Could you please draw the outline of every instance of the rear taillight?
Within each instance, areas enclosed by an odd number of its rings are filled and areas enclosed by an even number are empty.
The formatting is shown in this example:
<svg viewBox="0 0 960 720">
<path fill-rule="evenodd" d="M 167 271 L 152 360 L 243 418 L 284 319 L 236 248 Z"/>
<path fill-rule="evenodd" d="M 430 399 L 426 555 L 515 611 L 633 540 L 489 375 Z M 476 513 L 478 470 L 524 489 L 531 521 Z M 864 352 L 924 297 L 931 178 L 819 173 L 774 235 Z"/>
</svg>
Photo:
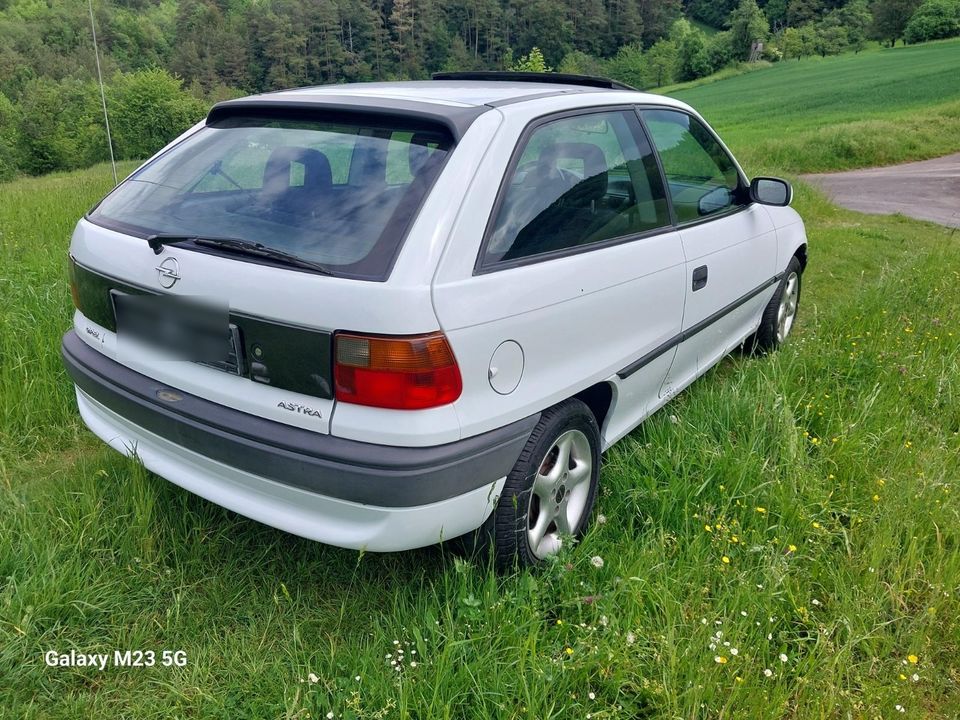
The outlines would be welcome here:
<svg viewBox="0 0 960 720">
<path fill-rule="evenodd" d="M 367 336 L 339 332 L 335 337 L 334 372 L 336 399 L 343 402 L 392 409 L 424 409 L 451 403 L 461 395 L 462 381 L 457 363 L 446 337 L 441 333 L 399 337 Z"/>
</svg>

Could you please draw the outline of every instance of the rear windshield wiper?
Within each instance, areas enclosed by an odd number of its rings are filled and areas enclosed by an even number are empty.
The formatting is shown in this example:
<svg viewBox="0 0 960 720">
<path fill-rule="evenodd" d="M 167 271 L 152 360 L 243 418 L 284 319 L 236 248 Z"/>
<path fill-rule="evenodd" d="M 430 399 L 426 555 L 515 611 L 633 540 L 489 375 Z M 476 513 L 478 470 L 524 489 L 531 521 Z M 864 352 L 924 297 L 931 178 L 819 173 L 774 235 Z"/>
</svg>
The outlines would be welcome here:
<svg viewBox="0 0 960 720">
<path fill-rule="evenodd" d="M 323 265 L 284 251 L 272 248 L 259 243 L 231 237 L 200 236 L 194 235 L 174 235 L 153 235 L 146 239 L 155 252 L 164 245 L 177 244 L 191 241 L 197 245 L 227 249 L 238 253 L 275 260 L 288 265 L 312 270 L 324 275 L 336 275 L 330 269 Z"/>
<path fill-rule="evenodd" d="M 200 237 L 194 239 L 195 244 L 228 249 L 239 253 L 268 258 L 293 266 L 312 270 L 324 275 L 335 275 L 330 269 L 323 265 L 300 257 L 294 254 L 269 247 L 260 243 L 230 238 L 218 238 Z"/>
<path fill-rule="evenodd" d="M 155 254 L 160 254 L 164 245 L 173 245 L 198 240 L 202 238 L 215 241 L 226 240 L 244 242 L 236 238 L 191 235 L 187 234 L 153 234 L 146 238 L 148 244 Z"/>
</svg>

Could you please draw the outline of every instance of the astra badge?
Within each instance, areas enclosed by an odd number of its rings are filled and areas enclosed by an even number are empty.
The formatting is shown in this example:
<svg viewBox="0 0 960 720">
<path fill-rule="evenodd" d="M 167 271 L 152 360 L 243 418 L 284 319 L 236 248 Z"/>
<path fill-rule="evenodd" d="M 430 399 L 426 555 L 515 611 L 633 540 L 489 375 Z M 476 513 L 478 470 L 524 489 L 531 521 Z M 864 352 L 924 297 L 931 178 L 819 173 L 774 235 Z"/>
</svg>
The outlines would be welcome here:
<svg viewBox="0 0 960 720">
<path fill-rule="evenodd" d="M 293 412 L 319 418 L 323 417 L 319 411 L 309 407 L 292 402 L 286 402 L 282 401 L 278 403 L 277 407 Z"/>
</svg>

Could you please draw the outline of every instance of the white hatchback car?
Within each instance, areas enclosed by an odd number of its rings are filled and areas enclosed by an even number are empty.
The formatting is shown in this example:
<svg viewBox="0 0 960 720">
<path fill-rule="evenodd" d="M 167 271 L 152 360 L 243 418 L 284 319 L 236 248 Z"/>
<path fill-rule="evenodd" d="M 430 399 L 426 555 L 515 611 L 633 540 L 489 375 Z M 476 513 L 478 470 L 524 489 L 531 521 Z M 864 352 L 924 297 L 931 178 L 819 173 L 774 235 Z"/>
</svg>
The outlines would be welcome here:
<svg viewBox="0 0 960 720">
<path fill-rule="evenodd" d="M 144 164 L 79 221 L 69 250 L 75 326 L 63 339 L 63 355 L 84 421 L 103 440 L 179 486 L 243 515 L 298 535 L 343 547 L 382 551 L 409 549 L 464 535 L 493 550 L 499 565 L 534 564 L 584 532 L 596 497 L 601 454 L 714 364 L 744 343 L 766 352 L 784 341 L 794 321 L 807 254 L 805 232 L 784 180 L 747 177 L 698 113 L 680 102 L 598 78 L 518 73 L 446 73 L 430 81 L 325 86 L 267 94 L 217 104 L 205 119 Z"/>
</svg>

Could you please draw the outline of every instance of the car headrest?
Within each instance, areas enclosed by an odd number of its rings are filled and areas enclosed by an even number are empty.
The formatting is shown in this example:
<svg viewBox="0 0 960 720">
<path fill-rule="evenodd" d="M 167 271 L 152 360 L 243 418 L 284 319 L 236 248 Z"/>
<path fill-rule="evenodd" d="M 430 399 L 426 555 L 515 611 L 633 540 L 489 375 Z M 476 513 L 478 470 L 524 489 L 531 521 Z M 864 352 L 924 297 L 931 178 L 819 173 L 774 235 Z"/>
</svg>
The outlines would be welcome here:
<svg viewBox="0 0 960 720">
<path fill-rule="evenodd" d="M 604 154 L 600 147 L 591 143 L 563 142 L 548 146 L 541 152 L 540 161 L 546 161 L 556 167 L 561 159 L 576 159 L 582 161 L 583 169 L 583 179 L 571 190 L 577 201 L 589 201 L 596 200 L 604 196 L 607 191 L 608 180 L 607 175 L 608 168 Z"/>
<path fill-rule="evenodd" d="M 291 168 L 292 163 L 300 163 L 304 169 L 303 186 L 316 190 L 329 190 L 332 186 L 332 171 L 328 158 L 323 152 L 311 148 L 292 146 L 277 147 L 272 151 L 264 167 L 263 190 L 269 194 L 279 194 L 290 188 Z"/>
</svg>

